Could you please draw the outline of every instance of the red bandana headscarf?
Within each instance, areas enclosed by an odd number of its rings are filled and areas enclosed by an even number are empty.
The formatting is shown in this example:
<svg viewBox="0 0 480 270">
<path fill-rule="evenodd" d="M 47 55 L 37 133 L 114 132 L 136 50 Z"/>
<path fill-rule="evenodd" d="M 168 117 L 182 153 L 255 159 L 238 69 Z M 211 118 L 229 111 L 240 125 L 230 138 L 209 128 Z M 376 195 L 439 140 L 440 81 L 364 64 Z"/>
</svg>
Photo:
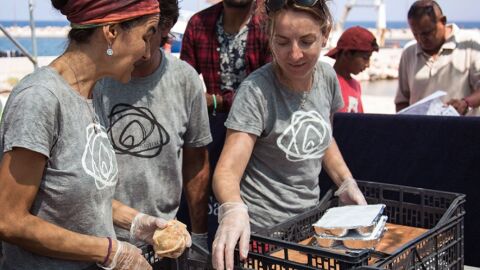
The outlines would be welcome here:
<svg viewBox="0 0 480 270">
<path fill-rule="evenodd" d="M 73 28 L 84 28 L 93 27 L 109 23 L 117 23 L 145 15 L 156 14 L 160 13 L 159 0 L 70 0 L 60 12 L 68 17 L 67 18 L 71 23 Z"/>
</svg>

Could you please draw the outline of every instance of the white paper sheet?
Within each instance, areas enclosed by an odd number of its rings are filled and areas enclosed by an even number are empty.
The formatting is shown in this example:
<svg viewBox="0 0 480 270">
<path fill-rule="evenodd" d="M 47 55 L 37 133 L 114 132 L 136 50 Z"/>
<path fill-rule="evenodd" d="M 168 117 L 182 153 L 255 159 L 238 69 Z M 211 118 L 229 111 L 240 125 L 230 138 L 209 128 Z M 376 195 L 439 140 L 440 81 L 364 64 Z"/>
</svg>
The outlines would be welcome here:
<svg viewBox="0 0 480 270">
<path fill-rule="evenodd" d="M 438 90 L 432 94 L 426 97 L 404 109 L 398 112 L 398 114 L 403 114 L 426 115 L 431 115 L 452 116 L 459 116 L 458 112 L 450 105 L 445 105 L 442 100 L 442 97 L 446 95 L 445 91 Z"/>
</svg>

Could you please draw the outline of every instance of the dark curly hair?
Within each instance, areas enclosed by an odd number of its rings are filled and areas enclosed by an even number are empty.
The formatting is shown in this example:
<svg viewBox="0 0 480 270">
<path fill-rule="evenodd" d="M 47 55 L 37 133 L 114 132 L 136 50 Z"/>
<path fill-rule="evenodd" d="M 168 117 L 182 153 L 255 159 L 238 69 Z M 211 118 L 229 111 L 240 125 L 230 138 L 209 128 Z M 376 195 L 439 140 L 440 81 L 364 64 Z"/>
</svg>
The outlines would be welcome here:
<svg viewBox="0 0 480 270">
<path fill-rule="evenodd" d="M 178 0 L 159 0 L 159 4 L 161 1 L 161 6 L 159 23 L 159 27 L 163 27 L 171 23 L 172 26 L 176 23 L 179 17 L 179 4 Z"/>
<path fill-rule="evenodd" d="M 168 27 L 172 27 L 178 21 L 179 15 L 179 4 L 178 0 L 158 0 L 161 5 L 159 24 L 158 24 L 160 29 Z M 166 36 L 167 37 L 162 37 L 160 45 L 162 47 L 169 41 L 170 37 Z"/>
</svg>

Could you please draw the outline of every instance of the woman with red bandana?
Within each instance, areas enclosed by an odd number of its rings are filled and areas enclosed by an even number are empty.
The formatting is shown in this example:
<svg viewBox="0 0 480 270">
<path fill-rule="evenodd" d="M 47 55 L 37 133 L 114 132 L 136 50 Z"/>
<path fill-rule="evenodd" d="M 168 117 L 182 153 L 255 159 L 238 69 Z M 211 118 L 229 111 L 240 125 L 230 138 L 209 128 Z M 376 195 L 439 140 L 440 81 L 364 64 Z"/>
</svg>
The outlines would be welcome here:
<svg viewBox="0 0 480 270">
<path fill-rule="evenodd" d="M 0 129 L 0 238 L 3 242 L 1 269 L 84 269 L 98 266 L 107 269 L 152 269 L 139 250 L 130 244 L 116 240 L 113 224 L 129 229 L 131 238 L 151 243 L 154 230 L 158 227 L 165 227 L 164 220 L 143 214 L 112 199 L 117 181 L 117 162 L 104 127 L 100 125 L 91 100 L 93 86 L 100 78 L 108 76 L 123 82 L 129 82 L 134 63 L 141 59 L 150 57 L 149 39 L 157 30 L 160 9 L 158 0 L 123 0 L 119 1 L 99 0 L 52 0 L 52 5 L 68 18 L 72 28 L 69 34 L 69 45 L 64 53 L 47 66 L 40 68 L 20 81 L 11 94 L 5 109 Z"/>
</svg>

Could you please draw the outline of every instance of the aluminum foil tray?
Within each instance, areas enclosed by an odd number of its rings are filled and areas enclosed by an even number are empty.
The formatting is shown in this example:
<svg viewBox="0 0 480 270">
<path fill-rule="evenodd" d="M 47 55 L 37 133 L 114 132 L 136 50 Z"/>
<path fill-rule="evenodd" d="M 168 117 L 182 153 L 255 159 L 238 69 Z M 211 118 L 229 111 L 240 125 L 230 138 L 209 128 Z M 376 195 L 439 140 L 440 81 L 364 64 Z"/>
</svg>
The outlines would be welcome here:
<svg viewBox="0 0 480 270">
<path fill-rule="evenodd" d="M 358 232 L 354 231 L 350 231 L 347 235 L 342 237 L 334 236 L 319 235 L 315 235 L 317 245 L 323 247 L 329 248 L 343 244 L 343 246 L 349 249 L 373 249 L 380 240 L 383 235 L 385 228 L 386 222 L 388 218 L 387 216 L 381 216 L 378 221 L 372 233 L 368 236 L 361 236 Z"/>
<path fill-rule="evenodd" d="M 354 230 L 359 234 L 363 236 L 368 236 L 371 234 L 375 227 L 379 218 L 383 212 L 385 205 L 383 204 L 373 204 L 371 205 L 354 205 L 330 208 L 325 213 L 313 226 L 317 235 L 342 237 L 348 234 L 349 230 Z"/>
</svg>

